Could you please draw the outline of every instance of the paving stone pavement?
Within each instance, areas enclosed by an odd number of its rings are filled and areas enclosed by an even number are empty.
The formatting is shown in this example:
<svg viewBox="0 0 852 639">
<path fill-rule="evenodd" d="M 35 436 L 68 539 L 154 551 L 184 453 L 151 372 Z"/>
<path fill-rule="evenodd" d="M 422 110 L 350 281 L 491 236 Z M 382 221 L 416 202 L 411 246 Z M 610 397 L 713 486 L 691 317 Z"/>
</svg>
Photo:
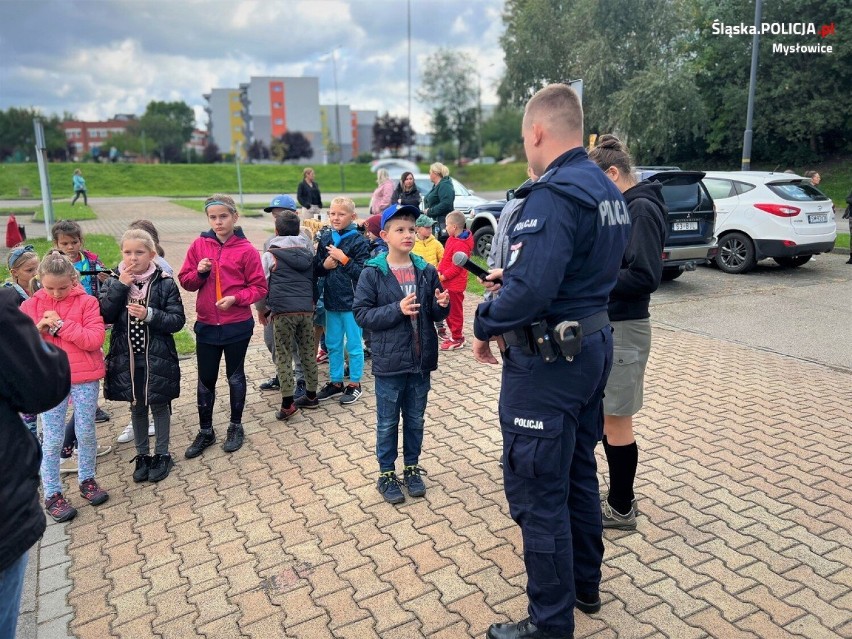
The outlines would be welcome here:
<svg viewBox="0 0 852 639">
<path fill-rule="evenodd" d="M 331 401 L 282 423 L 273 418 L 278 397 L 257 388 L 274 370 L 258 338 L 246 359 L 250 385 L 245 414 L 247 441 L 242 450 L 227 456 L 217 444 L 194 461 L 181 456 L 196 430 L 194 359 L 182 361 L 182 396 L 173 404 L 172 449 L 178 462 L 170 478 L 157 485 L 131 482 L 133 444 L 121 445 L 99 460 L 98 477 L 112 499 L 98 508 L 77 504 L 80 515 L 64 527 L 49 528 L 39 556 L 38 630 L 70 622 L 65 632 L 81 638 L 126 637 L 448 638 L 483 637 L 489 623 L 527 616 L 521 537 L 508 515 L 499 466 L 500 436 L 495 417 L 499 369 L 476 364 L 468 349 L 443 353 L 430 397 L 421 464 L 428 470 L 426 497 L 387 506 L 376 491 L 373 382 L 367 373 L 363 398 L 349 408 Z M 852 556 L 849 505 L 852 500 L 852 449 L 850 373 L 703 336 L 656 327 L 648 370 L 645 407 L 637 418 L 639 523 L 637 532 L 607 531 L 600 614 L 576 614 L 576 637 L 757 637 L 852 637 Z M 119 233 L 141 213 L 158 224 L 169 260 L 178 267 L 187 243 L 204 227 L 200 215 L 172 204 L 99 206 L 99 220 L 84 223 L 88 232 Z M 129 420 L 127 405 L 107 402 L 114 419 L 99 429 L 99 440 L 111 442 Z M 221 440 L 227 421 L 227 392 L 224 383 L 218 389 L 217 429 Z M 247 219 L 246 230 L 258 246 L 272 222 Z M 45 584 L 61 578 L 66 566 L 70 586 Z"/>
</svg>

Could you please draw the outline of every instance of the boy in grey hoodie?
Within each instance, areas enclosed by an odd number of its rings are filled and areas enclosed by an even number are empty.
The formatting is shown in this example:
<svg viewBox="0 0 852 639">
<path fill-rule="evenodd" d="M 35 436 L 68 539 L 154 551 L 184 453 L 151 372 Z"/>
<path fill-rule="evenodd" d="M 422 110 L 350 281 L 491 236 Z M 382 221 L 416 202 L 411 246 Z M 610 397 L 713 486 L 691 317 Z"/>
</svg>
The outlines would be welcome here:
<svg viewBox="0 0 852 639">
<path fill-rule="evenodd" d="M 314 341 L 313 316 L 315 297 L 315 287 L 313 279 L 313 254 L 310 244 L 300 233 L 300 221 L 297 214 L 286 210 L 276 217 L 276 236 L 271 239 L 262 257 L 262 265 L 269 284 L 269 293 L 263 304 L 257 304 L 260 315 L 266 314 L 273 325 L 275 348 L 282 402 L 280 410 L 275 413 L 279 420 L 286 420 L 297 412 L 298 408 L 315 408 L 319 405 L 316 398 L 317 380 L 317 365 L 314 355 L 316 348 Z M 298 355 L 305 376 L 306 394 L 294 400 L 295 383 L 292 366 L 294 341 L 297 346 Z"/>
</svg>

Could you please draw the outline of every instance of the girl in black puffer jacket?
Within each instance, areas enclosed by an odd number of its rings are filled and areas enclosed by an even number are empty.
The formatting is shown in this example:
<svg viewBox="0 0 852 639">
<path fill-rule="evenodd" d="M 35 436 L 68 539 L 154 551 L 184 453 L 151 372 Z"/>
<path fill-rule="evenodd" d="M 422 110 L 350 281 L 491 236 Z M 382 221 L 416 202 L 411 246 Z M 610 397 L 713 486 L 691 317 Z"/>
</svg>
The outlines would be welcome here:
<svg viewBox="0 0 852 639">
<path fill-rule="evenodd" d="M 155 246 L 153 239 L 146 231 L 133 229 L 125 232 L 121 242 L 123 260 L 119 268 L 119 279 L 110 278 L 103 286 L 99 295 L 101 313 L 106 323 L 113 325 L 109 349 L 106 359 L 105 397 L 111 400 L 131 402 L 131 413 L 136 449 L 134 481 L 160 481 L 168 475 L 173 463 L 169 452 L 170 404 L 180 393 L 180 368 L 173 335 L 185 325 L 185 315 L 178 288 L 174 280 L 154 264 Z M 148 437 L 148 407 L 153 415 L 156 437 L 155 455 L 150 457 Z"/>
</svg>

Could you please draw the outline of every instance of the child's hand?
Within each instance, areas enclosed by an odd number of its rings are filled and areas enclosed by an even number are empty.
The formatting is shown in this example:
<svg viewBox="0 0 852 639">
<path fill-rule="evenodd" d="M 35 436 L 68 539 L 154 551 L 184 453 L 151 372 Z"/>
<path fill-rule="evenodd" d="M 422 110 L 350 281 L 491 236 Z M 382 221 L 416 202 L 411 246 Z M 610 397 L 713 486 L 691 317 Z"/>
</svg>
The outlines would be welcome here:
<svg viewBox="0 0 852 639">
<path fill-rule="evenodd" d="M 136 303 L 132 303 L 127 305 L 128 313 L 133 318 L 141 320 L 147 316 L 148 309 L 144 306 L 140 304 Z"/>
<path fill-rule="evenodd" d="M 99 272 L 97 276 L 98 281 L 102 283 L 106 281 L 109 277 L 109 274 L 105 272 Z"/>
<path fill-rule="evenodd" d="M 61 319 L 57 312 L 52 310 L 46 310 L 43 315 L 43 319 L 51 323 Z"/>
<path fill-rule="evenodd" d="M 323 266 L 326 270 L 333 270 L 338 266 L 338 262 L 333 257 L 329 256 L 324 259 Z"/>
<path fill-rule="evenodd" d="M 400 309 L 403 314 L 409 316 L 414 316 L 418 314 L 420 305 L 416 303 L 416 293 L 411 293 L 404 298 L 400 303 Z"/>
<path fill-rule="evenodd" d="M 329 246 L 327 250 L 330 257 L 331 257 L 339 262 L 344 262 L 347 256 L 342 250 L 337 247 L 333 246 Z"/>
<path fill-rule="evenodd" d="M 197 269 L 198 273 L 205 273 L 210 271 L 212 267 L 212 261 L 208 258 L 203 258 L 198 264 Z"/>
<path fill-rule="evenodd" d="M 216 306 L 221 310 L 227 310 L 237 302 L 235 296 L 226 296 L 216 302 Z"/>
<path fill-rule="evenodd" d="M 132 284 L 133 280 L 132 274 L 128 271 L 130 270 L 125 266 L 122 270 L 119 276 L 119 281 L 123 284 L 128 287 Z"/>
<path fill-rule="evenodd" d="M 435 289 L 435 297 L 437 302 L 439 306 L 446 308 L 449 304 L 449 292 L 445 291 L 441 292 L 440 289 Z"/>
</svg>

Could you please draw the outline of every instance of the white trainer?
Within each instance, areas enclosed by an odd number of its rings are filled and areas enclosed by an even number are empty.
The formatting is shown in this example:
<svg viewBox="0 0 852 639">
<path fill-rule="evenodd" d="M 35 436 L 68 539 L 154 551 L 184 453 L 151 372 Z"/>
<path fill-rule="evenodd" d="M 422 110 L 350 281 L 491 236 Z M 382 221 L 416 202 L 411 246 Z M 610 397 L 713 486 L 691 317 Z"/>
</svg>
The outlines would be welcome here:
<svg viewBox="0 0 852 639">
<path fill-rule="evenodd" d="M 132 422 L 127 425 L 127 426 L 123 431 L 117 438 L 117 443 L 127 443 L 133 441 L 134 437 L 133 428 Z M 154 425 L 153 420 L 149 421 L 148 436 L 155 436 L 155 429 Z"/>
</svg>

